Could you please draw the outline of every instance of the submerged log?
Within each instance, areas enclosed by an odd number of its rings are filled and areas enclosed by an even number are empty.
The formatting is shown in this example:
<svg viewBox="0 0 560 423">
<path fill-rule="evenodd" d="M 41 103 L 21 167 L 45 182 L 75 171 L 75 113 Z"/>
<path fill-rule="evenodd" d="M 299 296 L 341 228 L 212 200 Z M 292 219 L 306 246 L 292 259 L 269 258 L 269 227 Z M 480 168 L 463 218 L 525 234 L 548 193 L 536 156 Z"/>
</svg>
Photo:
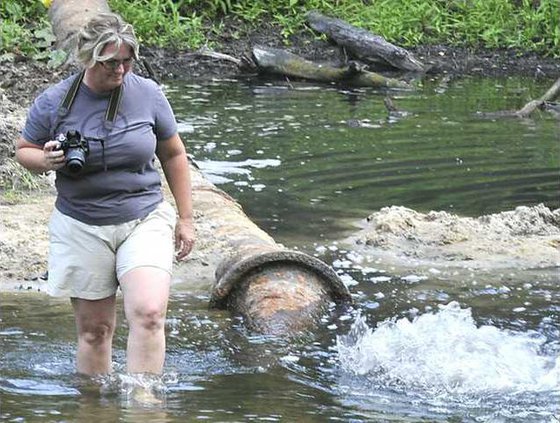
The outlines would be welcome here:
<svg viewBox="0 0 560 423">
<path fill-rule="evenodd" d="M 560 95 L 560 78 L 555 81 L 555 82 L 547 91 L 543 96 L 536 100 L 532 100 L 527 103 L 519 110 L 505 110 L 494 112 L 486 112 L 478 113 L 478 115 L 484 118 L 494 119 L 495 118 L 512 117 L 525 118 L 529 117 L 532 113 L 538 109 L 549 110 L 557 114 L 558 112 L 556 107 L 551 106 L 551 102 L 555 101 Z"/>
<path fill-rule="evenodd" d="M 340 68 L 325 64 L 319 64 L 309 61 L 287 51 L 268 47 L 257 46 L 253 48 L 253 58 L 258 67 L 261 71 L 288 76 L 323 82 L 342 82 L 349 85 L 358 86 L 383 87 L 392 88 L 401 88 L 405 89 L 410 88 L 409 84 L 399 80 L 385 77 L 376 73 L 366 71 L 357 65 L 353 63 L 346 67 Z"/>
<path fill-rule="evenodd" d="M 547 102 L 551 102 L 557 99 L 560 95 L 560 77 L 555 82 L 543 96 L 536 100 L 531 101 L 525 105 L 522 109 L 518 110 L 515 114 L 519 117 L 526 117 L 533 113 L 537 108 L 541 108 L 545 107 Z"/>
<path fill-rule="evenodd" d="M 226 308 L 245 317 L 252 328 L 265 332 L 285 333 L 314 324 L 314 318 L 330 301 L 343 302 L 352 301 L 349 292 L 333 270 L 320 260 L 302 253 L 287 250 L 278 244 L 244 214 L 242 209 L 231 197 L 208 181 L 191 161 L 191 168 L 195 222 L 198 239 L 195 249 L 186 262 L 176 264 L 174 275 L 174 285 L 180 286 L 211 289 L 212 295 L 210 306 L 216 308 Z M 77 19 L 67 20 L 63 17 L 87 14 L 90 10 L 109 11 L 106 0 L 71 1 L 54 0 L 49 14 L 59 45 L 72 49 L 75 45 L 71 40 L 85 21 Z M 188 284 L 180 279 L 188 279 Z"/>
<path fill-rule="evenodd" d="M 347 52 L 354 57 L 365 62 L 376 64 L 380 63 L 407 71 L 422 72 L 426 70 L 424 64 L 411 53 L 403 48 L 393 45 L 380 36 L 373 34 L 366 30 L 351 25 L 346 22 L 339 19 L 327 17 L 316 11 L 311 11 L 306 16 L 311 28 L 326 35 L 340 46 L 346 49 Z"/>
</svg>

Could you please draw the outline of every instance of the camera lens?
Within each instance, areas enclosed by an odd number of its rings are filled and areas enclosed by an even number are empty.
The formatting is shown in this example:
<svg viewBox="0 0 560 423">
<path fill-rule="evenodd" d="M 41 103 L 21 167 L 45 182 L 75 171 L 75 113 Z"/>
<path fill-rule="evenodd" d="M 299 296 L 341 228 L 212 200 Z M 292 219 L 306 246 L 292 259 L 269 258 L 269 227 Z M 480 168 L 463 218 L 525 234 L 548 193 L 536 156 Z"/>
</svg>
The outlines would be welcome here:
<svg viewBox="0 0 560 423">
<path fill-rule="evenodd" d="M 68 150 L 67 155 L 66 161 L 66 165 L 70 172 L 75 173 L 81 171 L 85 163 L 85 155 L 83 150 L 78 148 L 73 148 Z"/>
</svg>

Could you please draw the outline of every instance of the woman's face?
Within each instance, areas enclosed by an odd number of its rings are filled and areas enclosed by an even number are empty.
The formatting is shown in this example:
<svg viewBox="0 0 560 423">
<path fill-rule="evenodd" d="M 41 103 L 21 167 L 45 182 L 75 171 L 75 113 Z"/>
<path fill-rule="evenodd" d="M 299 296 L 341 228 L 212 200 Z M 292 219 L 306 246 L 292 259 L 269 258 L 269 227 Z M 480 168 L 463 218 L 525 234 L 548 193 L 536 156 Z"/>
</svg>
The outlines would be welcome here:
<svg viewBox="0 0 560 423">
<path fill-rule="evenodd" d="M 95 85 L 94 89 L 101 91 L 109 91 L 122 84 L 124 75 L 131 70 L 134 60 L 134 56 L 131 47 L 125 44 L 121 44 L 120 48 L 117 48 L 115 44 L 107 44 L 102 51 L 102 55 L 111 55 L 116 52 L 115 56 L 108 60 L 103 62 L 98 62 L 91 68 L 92 78 Z"/>
</svg>

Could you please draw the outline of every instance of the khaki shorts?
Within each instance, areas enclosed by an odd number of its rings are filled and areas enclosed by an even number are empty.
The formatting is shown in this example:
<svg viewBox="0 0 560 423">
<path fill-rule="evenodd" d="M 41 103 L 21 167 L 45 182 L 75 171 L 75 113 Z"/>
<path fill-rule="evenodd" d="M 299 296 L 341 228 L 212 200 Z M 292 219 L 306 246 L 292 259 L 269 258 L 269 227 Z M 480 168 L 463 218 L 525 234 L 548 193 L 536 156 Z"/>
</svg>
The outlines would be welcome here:
<svg viewBox="0 0 560 423">
<path fill-rule="evenodd" d="M 121 224 L 99 226 L 86 224 L 54 210 L 49 223 L 50 240 L 49 265 L 47 292 L 54 296 L 65 296 L 91 300 L 103 299 L 115 294 L 122 276 L 132 269 L 145 266 L 159 268 L 171 274 L 174 253 L 173 238 L 176 216 L 173 208 L 168 202 L 163 202 L 146 217 Z"/>
</svg>

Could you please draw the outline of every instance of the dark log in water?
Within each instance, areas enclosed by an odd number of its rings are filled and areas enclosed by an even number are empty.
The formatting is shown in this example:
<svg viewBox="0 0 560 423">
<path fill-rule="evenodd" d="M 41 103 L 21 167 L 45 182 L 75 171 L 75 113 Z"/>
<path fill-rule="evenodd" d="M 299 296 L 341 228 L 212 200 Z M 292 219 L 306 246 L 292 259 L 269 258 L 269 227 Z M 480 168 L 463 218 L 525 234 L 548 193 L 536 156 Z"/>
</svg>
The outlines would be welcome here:
<svg viewBox="0 0 560 423">
<path fill-rule="evenodd" d="M 323 82 L 337 82 L 355 86 L 383 87 L 394 88 L 410 88 L 409 84 L 399 80 L 385 77 L 376 73 L 367 71 L 354 63 L 342 68 L 333 66 L 326 64 L 321 64 L 309 61 L 287 51 L 269 47 L 255 46 L 252 53 L 254 60 L 260 71 Z"/>
<path fill-rule="evenodd" d="M 363 29 L 355 27 L 339 19 L 327 17 L 316 11 L 311 11 L 306 16 L 311 28 L 326 35 L 336 43 L 347 50 L 348 54 L 358 59 L 368 63 L 389 65 L 398 69 L 417 72 L 423 72 L 426 70 L 424 64 L 420 61 L 411 53 L 403 48 L 393 45 L 380 36 L 371 33 Z"/>
<path fill-rule="evenodd" d="M 178 264 L 176 274 L 196 282 L 201 279 L 213 282 L 211 307 L 227 308 L 233 312 L 242 314 L 254 329 L 266 332 L 284 332 L 302 328 L 313 323 L 316 316 L 330 301 L 341 302 L 352 301 L 349 292 L 333 270 L 318 259 L 299 252 L 285 250 L 246 216 L 239 205 L 231 197 L 204 178 L 195 165 L 191 165 L 191 170 L 197 233 L 199 240 L 188 261 Z M 106 0 L 71 1 L 55 0 L 49 14 L 60 45 L 71 49 L 75 45 L 69 41 L 85 21 L 63 17 L 91 15 L 90 10 L 108 11 Z"/>
</svg>

